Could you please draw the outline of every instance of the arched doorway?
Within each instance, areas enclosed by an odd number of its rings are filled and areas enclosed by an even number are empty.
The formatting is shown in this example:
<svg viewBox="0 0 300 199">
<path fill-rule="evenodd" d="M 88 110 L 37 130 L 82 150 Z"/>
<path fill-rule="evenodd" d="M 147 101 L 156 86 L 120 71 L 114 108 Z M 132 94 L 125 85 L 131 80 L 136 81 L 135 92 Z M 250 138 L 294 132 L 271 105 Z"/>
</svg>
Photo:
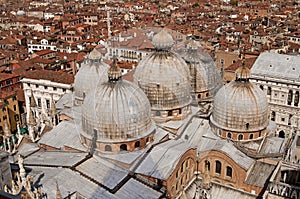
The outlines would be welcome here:
<svg viewBox="0 0 300 199">
<path fill-rule="evenodd" d="M 285 133 L 282 129 L 280 132 L 279 130 L 279 134 L 278 137 L 283 138 L 285 138 Z"/>
</svg>

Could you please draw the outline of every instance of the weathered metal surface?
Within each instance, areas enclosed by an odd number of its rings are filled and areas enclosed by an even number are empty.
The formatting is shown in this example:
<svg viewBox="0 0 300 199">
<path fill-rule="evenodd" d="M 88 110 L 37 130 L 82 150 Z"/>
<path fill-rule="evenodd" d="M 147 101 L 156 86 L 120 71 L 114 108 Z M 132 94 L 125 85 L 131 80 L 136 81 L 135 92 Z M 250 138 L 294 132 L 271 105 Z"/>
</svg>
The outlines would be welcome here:
<svg viewBox="0 0 300 199">
<path fill-rule="evenodd" d="M 221 88 L 217 93 L 214 99 L 214 104 L 211 122 L 220 128 L 232 131 L 241 132 L 245 132 L 258 131 L 266 128 L 268 124 L 268 104 L 267 99 L 265 95 L 261 89 L 254 85 L 249 82 L 237 81 L 233 81 Z"/>
<path fill-rule="evenodd" d="M 255 76 L 260 75 L 258 76 L 275 77 L 283 79 L 286 79 L 299 81 L 300 75 L 300 66 L 299 64 L 300 60 L 300 56 L 286 55 L 281 54 L 280 57 L 277 53 L 273 53 L 265 52 L 260 54 L 260 55 L 255 62 L 251 70 L 252 75 Z"/>
<path fill-rule="evenodd" d="M 213 60 L 208 53 L 204 50 L 200 44 L 193 40 L 192 40 L 188 43 L 187 48 L 187 49 L 182 55 L 182 56 L 187 63 L 188 64 L 191 76 L 191 85 L 193 92 L 197 93 L 202 92 L 208 92 L 210 96 L 206 96 L 209 97 L 214 96 L 218 89 L 221 87 L 222 83 L 221 77 L 215 64 Z"/>
<path fill-rule="evenodd" d="M 87 59 L 85 60 L 80 69 L 77 73 L 75 77 L 74 84 L 75 96 L 75 100 L 80 100 L 82 101 L 89 91 L 99 82 L 104 82 L 108 80 L 107 74 L 108 68 L 109 70 L 109 65 L 101 61 L 101 53 L 94 49 L 89 55 Z"/>
<path fill-rule="evenodd" d="M 167 32 L 163 30 L 164 33 L 161 32 L 154 36 L 153 41 L 156 46 L 157 51 L 151 54 L 145 58 L 141 61 L 136 69 L 134 76 L 134 81 L 140 86 L 147 96 L 150 102 L 152 110 L 169 110 L 181 108 L 187 106 L 191 102 L 190 91 L 190 74 L 187 65 L 183 59 L 177 54 L 168 50 L 167 44 L 160 44 L 155 42 L 170 38 L 166 36 Z M 169 43 L 171 48 L 171 41 L 163 41 Z M 164 38 L 156 38 L 162 36 Z M 160 46 L 163 45 L 164 47 Z"/>
<path fill-rule="evenodd" d="M 107 141 L 123 141 L 131 139 L 140 138 L 148 135 L 154 131 L 155 125 L 151 118 L 149 101 L 148 101 L 146 96 L 138 86 L 125 80 L 120 80 L 114 83 L 110 82 L 101 83 L 97 88 L 90 92 L 86 98 L 82 107 L 82 129 L 88 134 L 93 135 L 94 129 L 96 129 L 98 140 Z"/>
</svg>

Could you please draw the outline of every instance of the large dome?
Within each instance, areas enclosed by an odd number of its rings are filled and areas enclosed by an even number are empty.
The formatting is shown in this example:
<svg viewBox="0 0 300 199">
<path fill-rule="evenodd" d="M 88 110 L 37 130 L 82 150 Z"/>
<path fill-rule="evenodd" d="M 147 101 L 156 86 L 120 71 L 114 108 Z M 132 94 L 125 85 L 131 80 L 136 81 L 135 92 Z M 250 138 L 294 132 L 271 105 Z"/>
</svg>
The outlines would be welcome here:
<svg viewBox="0 0 300 199">
<path fill-rule="evenodd" d="M 203 99 L 207 99 L 213 97 L 222 84 L 221 78 L 217 68 L 213 60 L 205 50 L 195 40 L 191 40 L 187 45 L 187 49 L 183 55 L 183 57 L 187 64 L 190 70 L 191 78 L 191 85 L 193 94 L 197 101 L 201 101 Z"/>
<path fill-rule="evenodd" d="M 115 143 L 122 143 L 134 141 L 141 139 L 147 138 L 153 134 L 155 130 L 155 125 L 151 118 L 150 111 L 150 105 L 145 94 L 143 92 L 138 86 L 133 83 L 120 79 L 122 73 L 115 70 L 109 70 L 109 81 L 100 84 L 93 90 L 89 93 L 84 102 L 82 108 L 82 127 L 86 138 L 91 139 L 96 131 L 97 133 L 97 143 Z M 143 144 L 139 144 L 140 147 Z"/>
<path fill-rule="evenodd" d="M 165 35 L 169 34 L 163 29 L 160 33 L 156 34 L 153 39 L 153 43 L 156 47 L 156 51 L 145 58 L 140 62 L 134 73 L 134 81 L 140 86 L 147 96 L 150 102 L 153 115 L 159 117 L 163 116 L 163 117 L 171 119 L 177 116 L 181 117 L 185 115 L 189 112 L 189 105 L 191 101 L 190 92 L 190 74 L 186 63 L 180 56 L 173 52 L 168 51 L 172 44 L 170 39 L 171 35 Z M 162 40 L 164 38 L 167 40 L 161 44 L 155 42 Z"/>
<path fill-rule="evenodd" d="M 236 80 L 231 82 L 220 88 L 216 95 L 214 99 L 214 103 L 211 119 L 212 124 L 219 129 L 225 130 L 228 132 L 241 132 L 245 133 L 250 132 L 258 132 L 257 138 L 262 136 L 261 131 L 265 130 L 268 124 L 268 104 L 267 99 L 265 95 L 261 89 L 249 82 L 248 78 L 244 78 L 245 76 L 241 76 L 239 70 L 238 71 Z M 250 136 L 249 140 L 256 137 Z M 239 141 L 244 136 L 240 136 Z"/>
<path fill-rule="evenodd" d="M 94 49 L 88 56 L 77 73 L 75 77 L 74 84 L 75 98 L 75 102 L 74 100 L 75 105 L 80 105 L 82 104 L 84 99 L 87 94 L 99 81 L 103 82 L 107 81 L 107 72 L 109 68 L 109 66 L 105 63 L 101 61 L 101 53 Z"/>
</svg>

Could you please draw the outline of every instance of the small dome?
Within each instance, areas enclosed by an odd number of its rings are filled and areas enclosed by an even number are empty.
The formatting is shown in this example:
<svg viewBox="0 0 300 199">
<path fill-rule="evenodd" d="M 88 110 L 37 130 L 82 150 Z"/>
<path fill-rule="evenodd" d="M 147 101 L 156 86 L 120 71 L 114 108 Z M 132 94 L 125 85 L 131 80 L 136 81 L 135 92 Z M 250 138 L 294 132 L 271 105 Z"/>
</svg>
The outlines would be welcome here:
<svg viewBox="0 0 300 199">
<path fill-rule="evenodd" d="M 97 53 L 97 50 L 94 49 L 88 56 L 88 59 L 85 60 L 80 69 L 77 73 L 75 77 L 74 84 L 75 98 L 75 102 L 74 100 L 75 105 L 81 105 L 85 97 L 90 90 L 100 81 L 100 82 L 104 82 L 108 80 L 107 76 L 107 72 L 109 68 L 109 65 L 101 61 L 101 53 Z"/>
<path fill-rule="evenodd" d="M 148 101 L 146 96 L 140 88 L 133 83 L 120 79 L 117 81 L 111 81 L 102 83 L 95 89 L 89 93 L 84 102 L 82 108 L 82 127 L 84 132 L 91 137 L 92 137 L 95 128 L 97 131 L 97 142 L 111 143 L 128 141 L 146 137 L 153 133 L 155 129 L 155 125 L 151 118 L 149 101 Z"/>
<path fill-rule="evenodd" d="M 239 80 L 245 80 L 245 81 L 249 80 L 251 74 L 250 69 L 244 66 L 244 62 L 243 65 L 243 66 L 238 68 L 236 71 L 236 79 Z"/>
<path fill-rule="evenodd" d="M 248 81 L 241 81 L 237 80 L 231 82 L 220 88 L 216 95 L 214 99 L 214 104 L 211 119 L 212 124 L 218 127 L 218 128 L 236 132 L 249 132 L 258 131 L 262 130 L 266 128 L 268 124 L 268 104 L 267 99 L 263 91 L 259 88 Z"/>
<path fill-rule="evenodd" d="M 155 35 L 154 36 L 152 42 L 152 43 L 156 49 L 160 49 L 161 50 L 165 49 L 169 49 L 174 45 L 174 41 L 171 35 L 164 29 L 163 28 L 160 32 Z"/>
<path fill-rule="evenodd" d="M 190 76 L 188 68 L 186 64 L 182 58 L 178 55 L 172 52 L 166 51 L 157 51 L 143 59 L 136 68 L 134 76 L 134 80 L 142 89 L 146 94 L 151 104 L 152 110 L 170 110 L 174 109 L 181 108 L 190 104 L 191 100 L 190 93 L 190 84 L 189 80 Z"/>
<path fill-rule="evenodd" d="M 214 96 L 217 91 L 221 86 L 222 82 L 221 81 L 221 77 L 216 66 L 214 62 L 210 56 L 195 40 L 192 40 L 188 43 L 186 52 L 183 55 L 183 57 L 189 67 L 191 76 L 191 86 L 193 91 L 196 95 L 200 93 L 206 93 L 205 98 Z M 203 96 L 196 98 L 203 98 Z"/>
</svg>

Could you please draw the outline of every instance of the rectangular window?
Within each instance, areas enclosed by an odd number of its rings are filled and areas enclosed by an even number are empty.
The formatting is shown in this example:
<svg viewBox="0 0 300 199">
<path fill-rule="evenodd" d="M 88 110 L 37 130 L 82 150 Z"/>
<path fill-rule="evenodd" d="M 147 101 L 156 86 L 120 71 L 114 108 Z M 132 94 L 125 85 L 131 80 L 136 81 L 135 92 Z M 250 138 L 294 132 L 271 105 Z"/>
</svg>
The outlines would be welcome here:
<svg viewBox="0 0 300 199">
<path fill-rule="evenodd" d="M 48 110 L 50 107 L 50 100 L 48 99 L 46 99 L 46 106 Z"/>
<path fill-rule="evenodd" d="M 14 115 L 15 121 L 19 121 L 19 115 L 17 114 Z"/>
<path fill-rule="evenodd" d="M 39 98 L 37 98 L 38 107 L 41 107 L 41 99 Z"/>
</svg>

